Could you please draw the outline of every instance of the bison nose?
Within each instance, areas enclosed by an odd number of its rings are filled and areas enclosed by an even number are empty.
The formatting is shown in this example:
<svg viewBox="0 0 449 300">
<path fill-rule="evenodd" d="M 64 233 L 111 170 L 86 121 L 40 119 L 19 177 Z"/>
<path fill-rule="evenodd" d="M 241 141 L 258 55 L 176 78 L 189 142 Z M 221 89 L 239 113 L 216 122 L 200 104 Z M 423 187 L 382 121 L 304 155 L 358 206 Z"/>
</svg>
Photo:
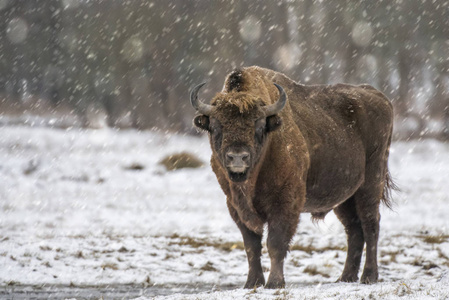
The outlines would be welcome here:
<svg viewBox="0 0 449 300">
<path fill-rule="evenodd" d="M 248 162 L 249 158 L 249 153 L 245 151 L 243 152 L 236 153 L 232 152 L 228 152 L 226 155 L 227 158 L 229 162 L 233 162 L 239 164 L 237 163 L 244 162 Z"/>
<path fill-rule="evenodd" d="M 229 151 L 231 152 L 226 153 L 226 164 L 230 171 L 236 173 L 242 173 L 246 171 L 248 167 L 250 156 L 249 152 L 245 151 L 239 152 L 235 152 Z"/>
</svg>

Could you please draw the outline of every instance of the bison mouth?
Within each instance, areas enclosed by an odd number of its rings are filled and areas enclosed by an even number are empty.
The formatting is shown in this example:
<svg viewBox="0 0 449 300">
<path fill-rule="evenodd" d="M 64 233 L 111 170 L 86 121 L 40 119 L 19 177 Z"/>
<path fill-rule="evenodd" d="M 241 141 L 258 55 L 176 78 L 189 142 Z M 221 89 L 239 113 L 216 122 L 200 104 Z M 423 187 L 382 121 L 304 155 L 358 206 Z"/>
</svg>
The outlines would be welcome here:
<svg viewBox="0 0 449 300">
<path fill-rule="evenodd" d="M 230 171 L 229 170 L 228 174 L 231 181 L 236 182 L 243 182 L 247 180 L 247 171 L 239 173 Z"/>
</svg>

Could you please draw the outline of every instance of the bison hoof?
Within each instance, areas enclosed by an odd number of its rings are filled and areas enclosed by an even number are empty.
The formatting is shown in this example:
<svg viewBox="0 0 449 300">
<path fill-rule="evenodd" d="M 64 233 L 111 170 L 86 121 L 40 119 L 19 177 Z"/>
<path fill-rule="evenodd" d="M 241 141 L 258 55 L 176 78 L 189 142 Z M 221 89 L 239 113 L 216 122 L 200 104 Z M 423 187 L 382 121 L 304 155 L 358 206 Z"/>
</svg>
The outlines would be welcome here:
<svg viewBox="0 0 449 300">
<path fill-rule="evenodd" d="M 344 274 L 343 273 L 337 281 L 338 282 L 348 282 L 346 283 L 357 282 L 358 280 L 358 276 L 356 275 Z"/>
<path fill-rule="evenodd" d="M 264 286 L 265 282 L 264 278 L 262 277 L 258 279 L 251 279 L 253 280 L 248 279 L 244 287 L 246 289 L 253 289 L 259 287 Z"/>
<path fill-rule="evenodd" d="M 368 269 L 369 270 L 364 270 L 363 274 L 361 278 L 361 283 L 366 284 L 373 284 L 377 282 L 378 280 L 378 273 L 376 269 L 376 271 Z"/>
<path fill-rule="evenodd" d="M 276 280 L 269 280 L 265 286 L 266 289 L 280 289 L 285 287 L 285 282 L 282 278 L 282 280 L 274 281 Z"/>
</svg>

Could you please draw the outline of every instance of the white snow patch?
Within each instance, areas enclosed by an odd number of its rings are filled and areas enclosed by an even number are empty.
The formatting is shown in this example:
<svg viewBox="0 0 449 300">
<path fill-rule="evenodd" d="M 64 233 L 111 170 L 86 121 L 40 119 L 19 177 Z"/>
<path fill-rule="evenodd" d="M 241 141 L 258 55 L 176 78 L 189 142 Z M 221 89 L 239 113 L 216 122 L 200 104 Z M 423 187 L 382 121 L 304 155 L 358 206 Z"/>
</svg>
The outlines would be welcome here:
<svg viewBox="0 0 449 300">
<path fill-rule="evenodd" d="M 22 127 L 1 127 L 0 132 L 0 272 L 0 285 L 5 289 L 16 285 L 52 286 L 141 285 L 155 291 L 152 295 L 179 293 L 159 298 L 176 299 L 290 299 L 350 299 L 371 298 L 444 299 L 448 297 L 449 241 L 448 205 L 449 201 L 449 144 L 432 140 L 394 143 L 391 150 L 390 170 L 403 192 L 394 194 L 396 202 L 393 212 L 383 207 L 379 248 L 380 283 L 372 285 L 334 283 L 342 271 L 345 258 L 346 238 L 342 226 L 331 212 L 322 223 L 314 225 L 307 214 L 303 215 L 285 265 L 287 288 L 279 291 L 260 289 L 253 291 L 242 289 L 247 273 L 246 255 L 241 248 L 241 237 L 226 208 L 225 198 L 209 166 L 210 146 L 206 137 L 192 137 L 152 132 L 101 130 L 68 130 Z M 183 151 L 191 152 L 206 162 L 206 167 L 168 172 L 158 162 L 166 155 Z M 268 274 L 270 263 L 265 246 L 262 263 Z M 142 171 L 129 168 L 134 164 L 143 166 Z"/>
</svg>

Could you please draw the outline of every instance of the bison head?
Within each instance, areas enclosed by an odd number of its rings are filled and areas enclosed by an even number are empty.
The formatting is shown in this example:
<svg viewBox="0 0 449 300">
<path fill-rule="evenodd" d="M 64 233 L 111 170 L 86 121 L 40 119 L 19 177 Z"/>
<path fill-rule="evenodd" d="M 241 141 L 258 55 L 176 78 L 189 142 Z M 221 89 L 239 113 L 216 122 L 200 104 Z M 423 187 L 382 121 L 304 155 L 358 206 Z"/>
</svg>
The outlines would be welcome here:
<svg viewBox="0 0 449 300">
<path fill-rule="evenodd" d="M 222 166 L 227 172 L 229 179 L 235 182 L 242 182 L 246 181 L 255 167 L 265 149 L 267 137 L 269 133 L 279 128 L 282 123 L 278 114 L 284 107 L 286 103 L 286 96 L 282 87 L 274 83 L 279 92 L 279 99 L 273 104 L 268 104 L 259 97 L 248 92 L 239 92 L 219 93 L 212 101 L 211 105 L 202 102 L 198 100 L 198 92 L 205 83 L 202 83 L 194 88 L 191 93 L 191 104 L 196 110 L 198 114 L 194 119 L 194 124 L 199 128 L 208 132 L 213 152 Z"/>
</svg>

